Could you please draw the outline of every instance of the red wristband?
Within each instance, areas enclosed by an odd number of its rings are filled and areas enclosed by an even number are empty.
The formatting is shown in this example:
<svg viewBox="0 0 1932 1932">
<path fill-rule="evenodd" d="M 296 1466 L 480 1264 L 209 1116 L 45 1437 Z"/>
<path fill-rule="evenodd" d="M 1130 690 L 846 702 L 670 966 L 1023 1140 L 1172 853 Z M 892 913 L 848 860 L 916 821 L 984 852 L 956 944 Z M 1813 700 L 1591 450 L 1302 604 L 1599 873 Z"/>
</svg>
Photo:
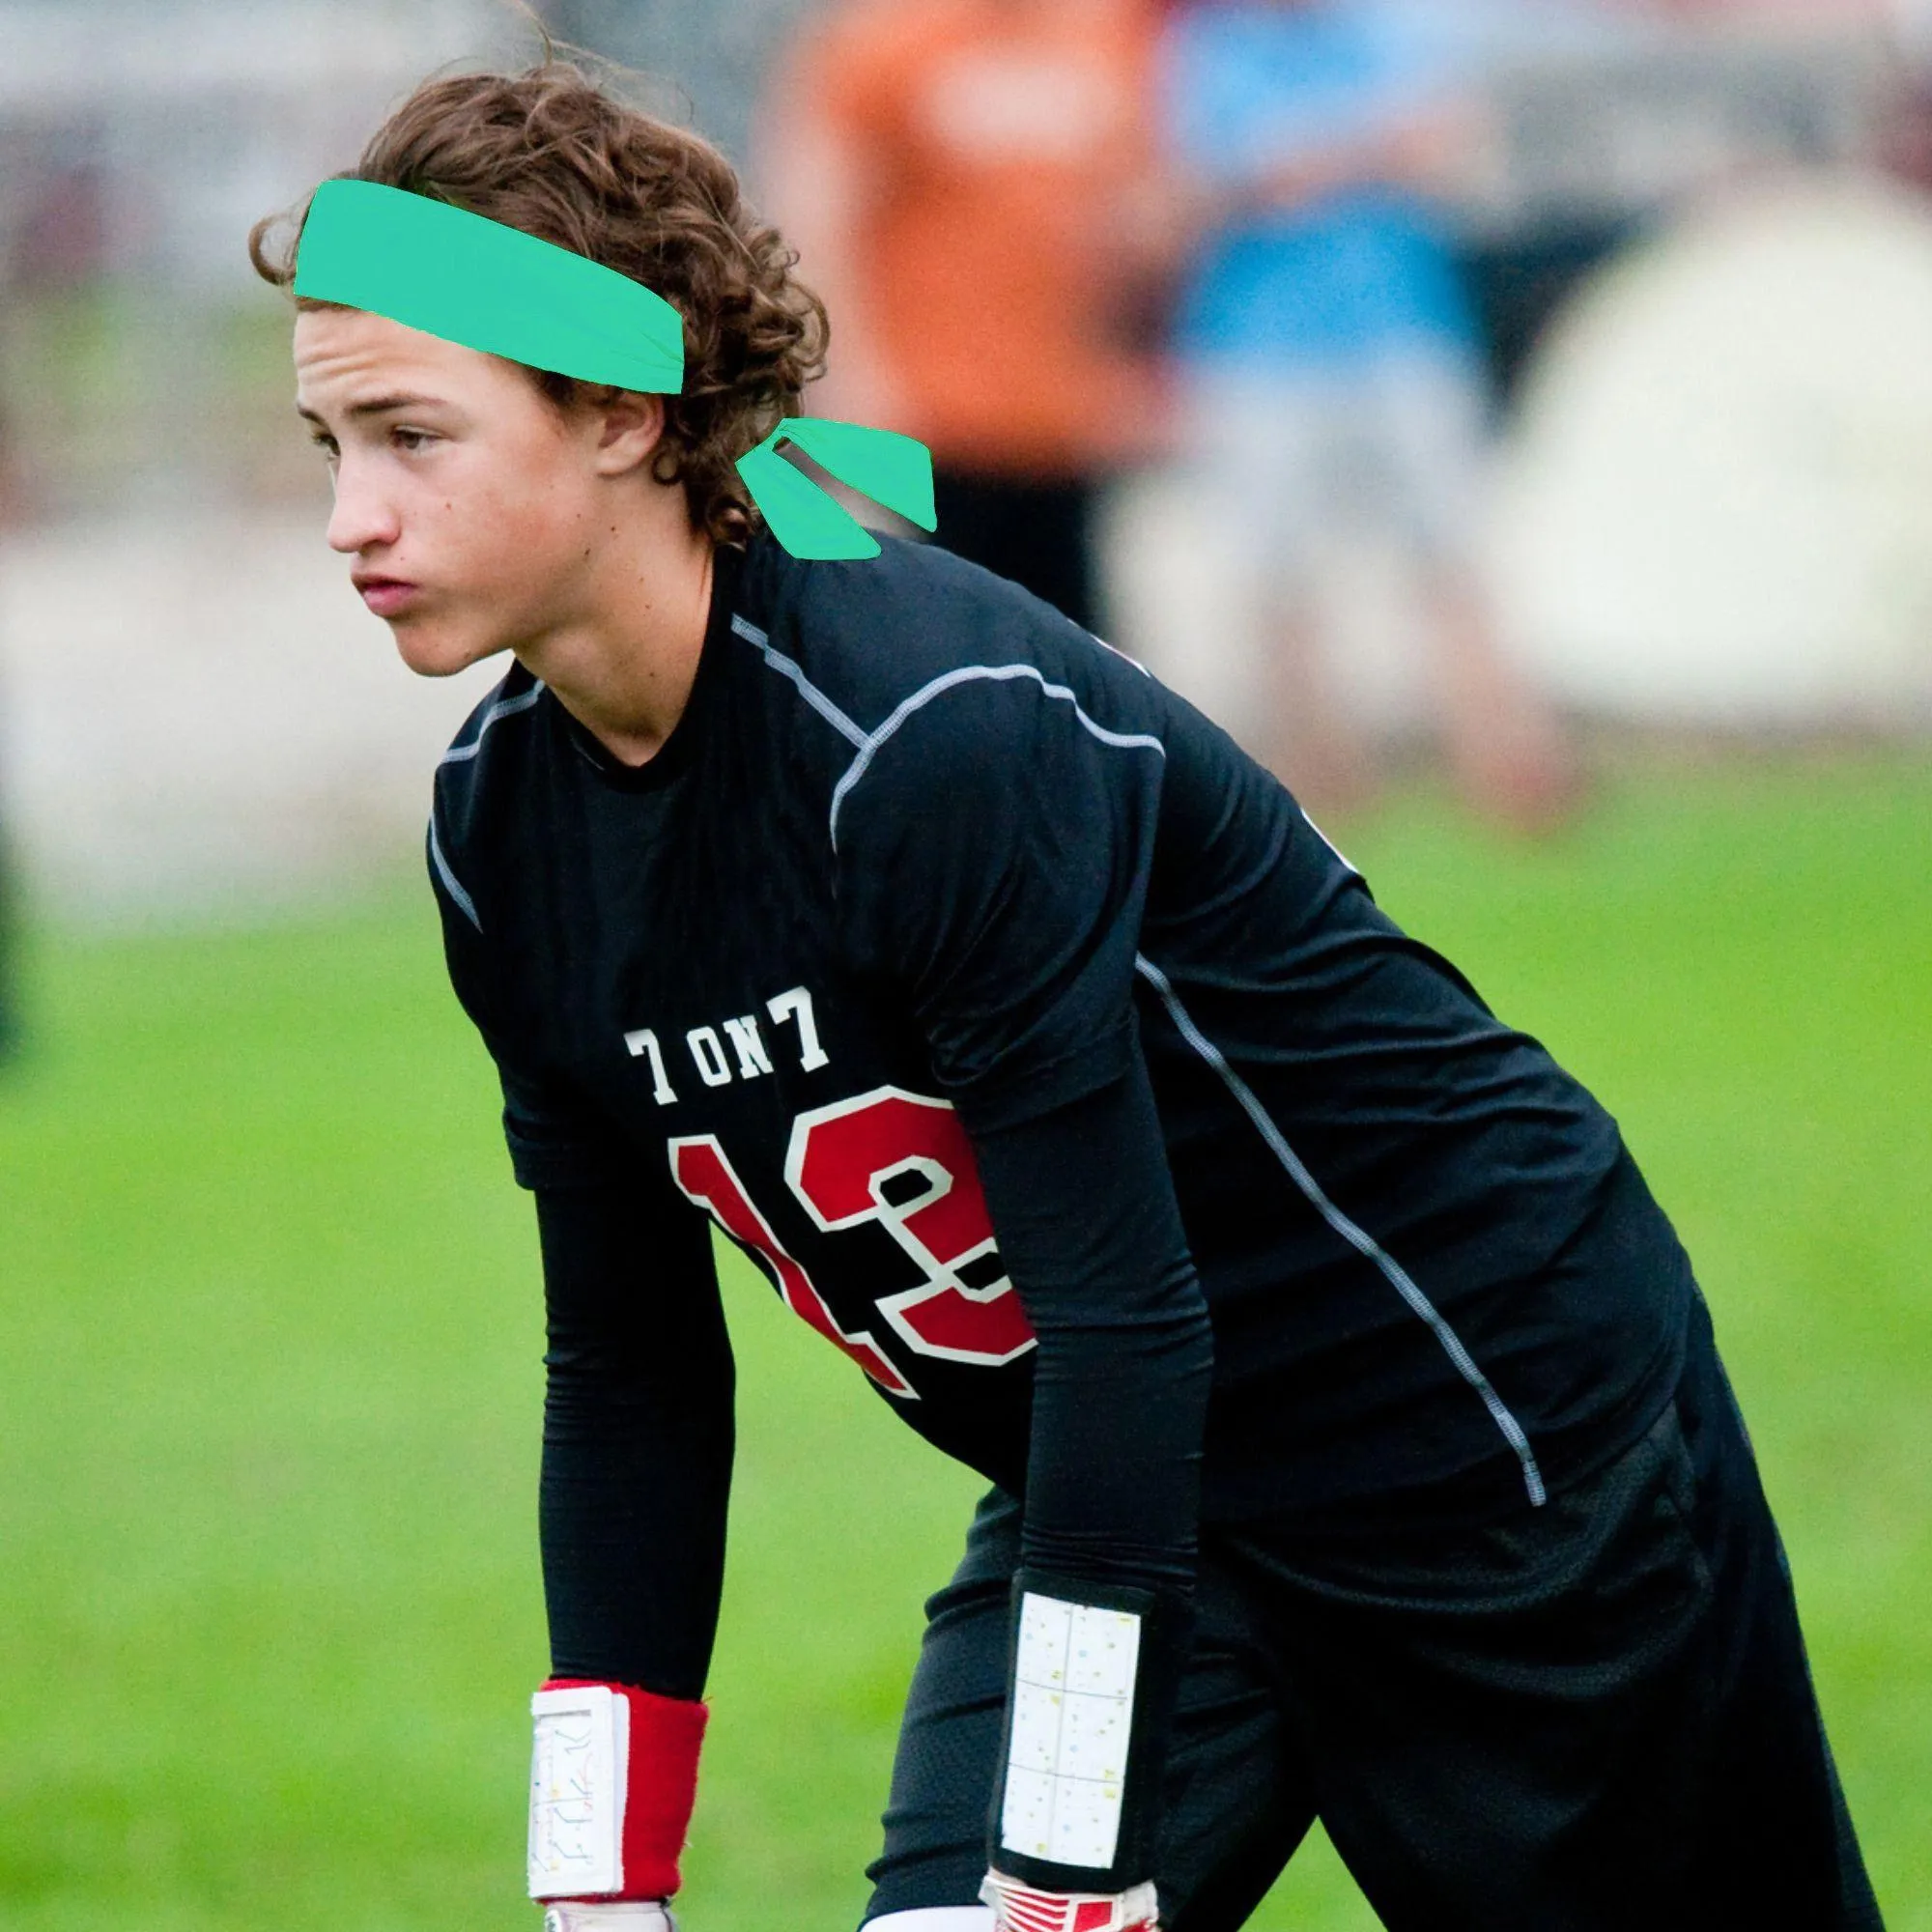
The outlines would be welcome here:
<svg viewBox="0 0 1932 1932">
<path fill-rule="evenodd" d="M 617 1899 L 668 1899 L 680 1885 L 679 1862 L 695 1804 L 698 1759 L 709 1710 L 703 1703 L 663 1696 L 630 1685 L 603 1684 L 627 1702 L 629 1717 L 628 1745 L 619 1776 L 624 1793 L 622 1834 L 622 1883 L 619 1890 L 593 1895 Z M 545 1690 L 582 1689 L 600 1680 L 551 1679 L 541 1687 Z"/>
</svg>

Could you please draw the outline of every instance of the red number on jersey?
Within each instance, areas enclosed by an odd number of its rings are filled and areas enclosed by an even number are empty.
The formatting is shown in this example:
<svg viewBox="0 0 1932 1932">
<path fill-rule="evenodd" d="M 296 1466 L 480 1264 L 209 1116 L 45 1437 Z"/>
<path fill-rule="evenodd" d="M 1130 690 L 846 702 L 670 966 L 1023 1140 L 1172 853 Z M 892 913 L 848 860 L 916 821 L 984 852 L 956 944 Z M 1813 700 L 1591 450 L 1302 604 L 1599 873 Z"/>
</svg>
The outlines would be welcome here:
<svg viewBox="0 0 1932 1932">
<path fill-rule="evenodd" d="M 879 1220 L 927 1276 L 924 1285 L 880 1299 L 879 1310 L 913 1350 L 931 1356 L 979 1365 L 1005 1364 L 1035 1346 L 1035 1338 L 995 1246 L 994 1234 L 967 1137 L 951 1104 L 889 1087 L 798 1117 L 785 1164 L 788 1182 L 820 1228 L 830 1232 Z"/>
<path fill-rule="evenodd" d="M 806 1321 L 858 1362 L 873 1379 L 894 1396 L 917 1400 L 917 1392 L 866 1332 L 849 1335 L 841 1331 L 804 1268 L 783 1248 L 748 1194 L 715 1135 L 674 1140 L 668 1145 L 673 1178 L 686 1196 L 707 1210 L 728 1236 L 765 1259 L 785 1303 Z"/>
</svg>

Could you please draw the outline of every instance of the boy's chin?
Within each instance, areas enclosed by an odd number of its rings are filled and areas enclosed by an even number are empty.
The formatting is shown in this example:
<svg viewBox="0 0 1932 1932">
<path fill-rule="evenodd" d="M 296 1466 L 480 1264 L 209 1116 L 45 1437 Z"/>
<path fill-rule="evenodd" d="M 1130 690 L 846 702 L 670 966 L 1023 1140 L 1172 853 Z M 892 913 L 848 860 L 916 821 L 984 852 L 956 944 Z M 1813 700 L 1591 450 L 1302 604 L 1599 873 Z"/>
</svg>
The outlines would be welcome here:
<svg viewBox="0 0 1932 1932">
<path fill-rule="evenodd" d="M 414 625 L 405 621 L 391 625 L 398 653 L 408 669 L 420 676 L 435 678 L 452 676 L 508 647 L 503 640 L 495 638 L 467 636 L 431 624 Z"/>
</svg>

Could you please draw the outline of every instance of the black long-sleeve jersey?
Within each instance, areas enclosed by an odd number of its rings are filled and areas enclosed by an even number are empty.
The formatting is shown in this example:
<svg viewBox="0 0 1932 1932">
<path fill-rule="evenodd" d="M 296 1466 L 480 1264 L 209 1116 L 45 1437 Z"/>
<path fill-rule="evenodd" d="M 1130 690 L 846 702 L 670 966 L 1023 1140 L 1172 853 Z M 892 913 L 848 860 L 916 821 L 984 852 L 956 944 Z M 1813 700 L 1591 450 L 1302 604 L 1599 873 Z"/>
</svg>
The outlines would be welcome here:
<svg viewBox="0 0 1932 1932">
<path fill-rule="evenodd" d="M 730 1446 L 730 1367 L 704 1223 L 714 1221 L 921 1435 L 1025 1498 L 1029 1564 L 1108 1585 L 1184 1586 L 1199 1520 L 1266 1518 L 1330 1529 L 1414 1508 L 1480 1516 L 1531 1505 L 1635 1439 L 1674 1383 L 1689 1265 L 1603 1110 L 1534 1040 L 1499 1022 L 1451 964 L 1397 928 L 1285 790 L 1214 725 L 1129 661 L 1022 591 L 936 548 L 893 542 L 863 563 L 799 562 L 764 537 L 719 554 L 711 619 L 686 712 L 647 765 L 621 766 L 520 666 L 469 720 L 439 768 L 429 848 L 454 985 L 499 1065 L 515 1173 L 538 1194 L 553 1328 L 542 1521 L 555 1668 L 696 1695 L 715 1612 Z"/>
</svg>

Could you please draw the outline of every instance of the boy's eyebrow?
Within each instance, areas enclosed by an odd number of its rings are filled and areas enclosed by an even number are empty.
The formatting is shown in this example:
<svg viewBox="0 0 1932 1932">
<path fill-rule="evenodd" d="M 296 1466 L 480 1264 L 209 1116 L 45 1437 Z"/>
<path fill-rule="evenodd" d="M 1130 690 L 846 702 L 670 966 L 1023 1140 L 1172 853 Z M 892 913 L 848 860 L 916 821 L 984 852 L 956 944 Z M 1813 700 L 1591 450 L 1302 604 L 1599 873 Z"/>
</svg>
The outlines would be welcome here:
<svg viewBox="0 0 1932 1932">
<path fill-rule="evenodd" d="M 439 404 L 442 399 L 421 394 L 400 392 L 365 400 L 350 405 L 344 413 L 350 418 L 382 413 L 389 411 Z M 325 426 L 324 418 L 298 402 L 296 409 L 298 415 L 307 421 Z"/>
</svg>

